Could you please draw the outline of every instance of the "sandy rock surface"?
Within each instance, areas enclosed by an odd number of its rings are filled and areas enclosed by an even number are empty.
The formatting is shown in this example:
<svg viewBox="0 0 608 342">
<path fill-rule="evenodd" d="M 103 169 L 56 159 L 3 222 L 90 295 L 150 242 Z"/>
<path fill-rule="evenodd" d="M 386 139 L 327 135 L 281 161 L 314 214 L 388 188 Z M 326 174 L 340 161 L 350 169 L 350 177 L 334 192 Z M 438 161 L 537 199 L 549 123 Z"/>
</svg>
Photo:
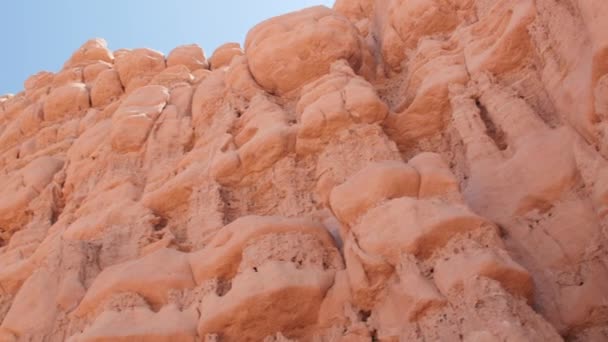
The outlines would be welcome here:
<svg viewBox="0 0 608 342">
<path fill-rule="evenodd" d="M 244 44 L 226 43 L 207 57 L 199 45 L 180 45 L 166 55 L 148 48 L 110 51 L 103 39 L 92 39 L 76 50 L 58 73 L 40 72 L 25 80 L 22 93 L 0 96 L 0 341 L 608 341 L 608 7 L 604 0 L 337 0 L 333 9 L 317 6 L 270 19 L 252 28 Z"/>
</svg>

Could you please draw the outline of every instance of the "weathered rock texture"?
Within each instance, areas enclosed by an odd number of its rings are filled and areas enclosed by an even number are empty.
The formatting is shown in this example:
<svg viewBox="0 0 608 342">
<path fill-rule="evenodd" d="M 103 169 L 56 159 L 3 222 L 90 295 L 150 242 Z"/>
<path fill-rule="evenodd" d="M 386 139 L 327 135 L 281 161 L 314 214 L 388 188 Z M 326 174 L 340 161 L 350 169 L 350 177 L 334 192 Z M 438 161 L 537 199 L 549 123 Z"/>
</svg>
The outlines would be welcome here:
<svg viewBox="0 0 608 342">
<path fill-rule="evenodd" d="M 148 49 L 110 51 L 103 40 L 91 40 L 74 53 L 59 73 L 41 72 L 27 79 L 23 93 L 0 97 L 0 341 L 561 341 L 607 341 L 608 333 L 608 1 L 599 0 L 338 0 L 333 9 L 314 7 L 265 21 L 251 30 L 242 49 L 236 42 L 220 47 L 209 60 L 197 45 L 180 46 L 166 56 Z"/>
</svg>

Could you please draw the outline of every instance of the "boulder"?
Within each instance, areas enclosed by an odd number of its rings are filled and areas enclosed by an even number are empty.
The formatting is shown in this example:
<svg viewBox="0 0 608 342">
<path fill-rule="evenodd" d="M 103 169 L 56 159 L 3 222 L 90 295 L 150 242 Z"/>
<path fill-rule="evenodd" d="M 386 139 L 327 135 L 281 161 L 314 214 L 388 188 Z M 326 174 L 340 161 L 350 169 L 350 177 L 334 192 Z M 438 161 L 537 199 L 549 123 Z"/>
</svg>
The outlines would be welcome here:
<svg viewBox="0 0 608 342">
<path fill-rule="evenodd" d="M 64 69 L 72 67 L 85 65 L 101 61 L 109 63 L 113 63 L 114 57 L 111 51 L 107 48 L 107 44 L 104 39 L 96 38 L 97 39 L 92 39 L 84 43 L 71 57 L 65 64 Z"/>
<path fill-rule="evenodd" d="M 402 162 L 394 161 L 387 161 L 385 162 L 373 163 L 352 176 L 344 183 L 334 188 L 331 193 L 330 198 L 330 202 L 332 210 L 341 221 L 346 224 L 355 224 L 358 218 L 363 215 L 370 209 L 387 200 L 406 196 L 413 197 L 417 197 L 420 181 L 420 177 L 416 170 L 410 166 Z"/>
<path fill-rule="evenodd" d="M 239 43 L 227 43 L 218 47 L 213 53 L 209 60 L 209 65 L 212 70 L 224 67 L 229 65 L 234 57 L 245 55 Z"/>
<path fill-rule="evenodd" d="M 84 84 L 80 83 L 71 83 L 52 90 L 44 102 L 44 119 L 47 121 L 56 121 L 64 119 L 70 116 L 76 116 L 84 113 L 90 106 L 89 92 Z"/>
<path fill-rule="evenodd" d="M 122 292 L 133 292 L 138 294 L 154 305 L 167 304 L 170 289 L 191 288 L 195 286 L 186 254 L 170 249 L 163 248 L 141 258 L 108 267 L 98 275 L 75 311 L 76 315 L 85 315 L 100 306 L 104 300 L 115 294 Z"/>
<path fill-rule="evenodd" d="M 188 68 L 192 72 L 199 69 L 208 69 L 209 65 L 204 52 L 201 47 L 195 44 L 191 44 L 189 45 L 184 45 L 177 47 L 171 51 L 167 57 L 167 62 L 166 60 L 167 67 L 171 67 L 177 65 L 182 65 Z"/>
<path fill-rule="evenodd" d="M 232 282 L 232 287 L 228 293 L 221 296 L 212 293 L 203 299 L 200 309 L 201 317 L 198 326 L 199 337 L 212 333 L 221 333 L 223 341 L 258 341 L 267 336 L 279 331 L 289 337 L 305 337 L 306 327 L 316 324 L 317 314 L 327 290 L 331 285 L 333 278 L 333 272 L 327 272 L 305 269 L 299 270 L 290 264 L 277 262 L 263 265 L 256 270 L 250 270 L 236 277 Z"/>
<path fill-rule="evenodd" d="M 121 82 L 125 89 L 132 88 L 136 85 L 143 86 L 153 76 L 166 68 L 165 58 L 160 52 L 144 48 L 128 51 L 124 51 L 116 56 L 115 68 L 119 74 Z"/>
<path fill-rule="evenodd" d="M 337 60 L 344 59 L 356 70 L 360 68 L 362 64 L 361 42 L 356 28 L 345 18 L 328 8 L 322 6 L 318 6 L 269 19 L 259 24 L 249 31 L 246 39 L 245 50 L 252 74 L 258 83 L 268 92 L 280 95 L 290 92 L 315 79 L 329 72 L 330 65 Z"/>
<path fill-rule="evenodd" d="M 93 107 L 100 107 L 108 104 L 120 98 L 123 93 L 123 88 L 120 79 L 119 73 L 113 69 L 107 69 L 109 70 L 102 71 L 95 80 L 91 88 L 91 103 Z"/>
<path fill-rule="evenodd" d="M 119 152 L 124 153 L 138 150 L 146 140 L 149 132 L 158 117 L 165 107 L 169 98 L 169 92 L 165 87 L 156 85 L 152 85 L 140 88 L 128 96 L 121 104 L 112 117 L 112 121 L 113 125 L 111 135 L 112 147 Z"/>
</svg>

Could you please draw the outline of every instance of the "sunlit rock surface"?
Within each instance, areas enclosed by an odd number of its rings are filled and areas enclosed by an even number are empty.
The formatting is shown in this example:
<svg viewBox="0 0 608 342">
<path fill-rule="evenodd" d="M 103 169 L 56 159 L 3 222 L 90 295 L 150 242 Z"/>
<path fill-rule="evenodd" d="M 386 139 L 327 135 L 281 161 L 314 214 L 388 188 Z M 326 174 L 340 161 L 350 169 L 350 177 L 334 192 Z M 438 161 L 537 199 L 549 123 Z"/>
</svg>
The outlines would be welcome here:
<svg viewBox="0 0 608 342">
<path fill-rule="evenodd" d="M 608 341 L 608 4 L 603 0 L 338 0 L 333 9 L 320 6 L 269 19 L 252 28 L 243 44 L 227 43 L 208 55 L 197 45 L 178 46 L 167 55 L 148 49 L 110 51 L 103 39 L 92 39 L 76 50 L 58 73 L 40 72 L 25 80 L 23 93 L 0 96 L 0 341 L 596 341 Z"/>
</svg>

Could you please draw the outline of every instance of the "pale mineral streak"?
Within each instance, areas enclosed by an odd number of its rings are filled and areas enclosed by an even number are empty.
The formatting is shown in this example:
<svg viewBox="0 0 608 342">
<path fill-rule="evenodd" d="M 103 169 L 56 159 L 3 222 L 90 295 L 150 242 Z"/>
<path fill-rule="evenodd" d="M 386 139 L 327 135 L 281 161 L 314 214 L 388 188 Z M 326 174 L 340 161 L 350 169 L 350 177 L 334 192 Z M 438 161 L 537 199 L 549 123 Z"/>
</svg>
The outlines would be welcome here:
<svg viewBox="0 0 608 342">
<path fill-rule="evenodd" d="M 252 28 L 243 45 L 227 42 L 208 58 L 198 45 L 179 46 L 167 55 L 148 49 L 110 51 L 103 39 L 88 40 L 57 73 L 41 72 L 26 79 L 22 93 L 0 97 L 0 341 L 515 341 L 608 341 L 608 1 L 596 0 L 338 0 L 332 9 L 320 6 L 272 18 Z"/>
</svg>

